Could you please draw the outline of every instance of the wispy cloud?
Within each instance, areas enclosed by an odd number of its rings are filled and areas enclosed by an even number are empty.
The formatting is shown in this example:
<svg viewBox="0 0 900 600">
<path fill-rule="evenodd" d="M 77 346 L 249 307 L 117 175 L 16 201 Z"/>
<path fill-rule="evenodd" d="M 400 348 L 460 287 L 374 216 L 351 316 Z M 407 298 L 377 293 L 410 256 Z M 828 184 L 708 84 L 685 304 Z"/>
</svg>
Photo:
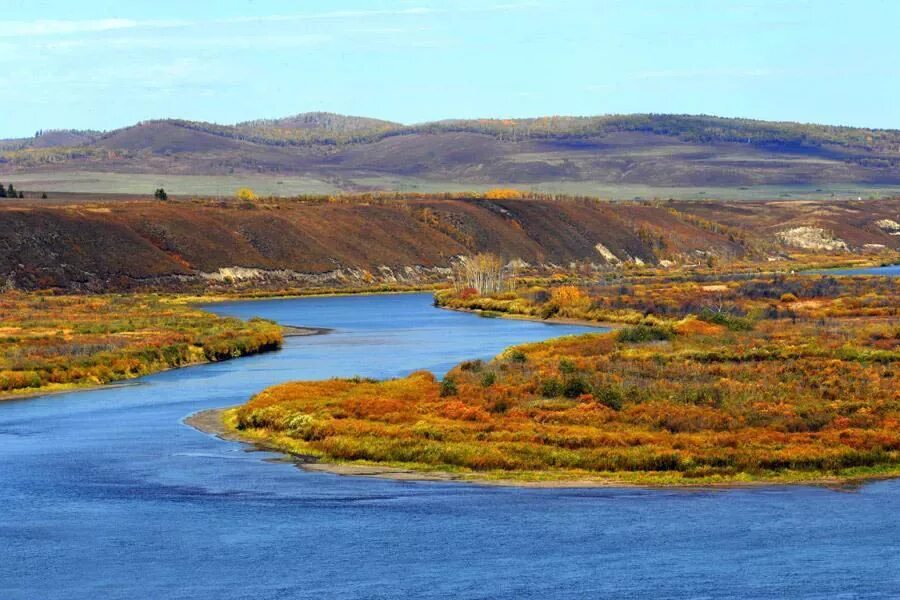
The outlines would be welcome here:
<svg viewBox="0 0 900 600">
<path fill-rule="evenodd" d="M 37 88 L 57 86 L 65 86 L 71 89 L 109 88 L 114 89 L 138 89 L 146 91 L 164 90 L 187 86 L 198 89 L 221 86 L 235 80 L 235 72 L 222 66 L 211 65 L 204 61 L 192 58 L 178 58 L 170 61 L 143 65 L 138 69 L 128 64 L 98 65 L 79 73 L 58 71 L 34 75 L 28 83 Z"/>
<path fill-rule="evenodd" d="M 133 35 L 125 37 L 107 37 L 100 39 L 83 38 L 67 39 L 54 39 L 29 42 L 29 48 L 47 52 L 55 51 L 66 52 L 83 48 L 98 48 L 124 50 L 177 50 L 181 49 L 202 50 L 212 50 L 221 48 L 238 49 L 255 49 L 301 48 L 325 44 L 334 40 L 333 36 L 322 34 L 305 34 L 301 35 L 270 35 L 262 37 L 239 37 L 220 35 L 201 37 L 162 38 Z M 8 46 L 12 52 L 16 47 L 12 44 L 0 44 L 0 50 Z"/>
<path fill-rule="evenodd" d="M 349 10 L 322 12 L 316 13 L 312 12 L 280 15 L 263 15 L 194 21 L 178 20 L 139 20 L 124 18 L 116 18 L 85 20 L 58 20 L 6 21 L 0 29 L 0 37 L 23 37 L 62 36 L 123 30 L 150 29 L 216 25 L 241 24 L 319 20 L 363 20 L 382 17 L 392 17 L 426 15 L 445 11 L 424 7 L 409 7 L 392 10 Z"/>
<path fill-rule="evenodd" d="M 766 68 L 711 68 L 707 69 L 679 69 L 663 70 L 639 72 L 632 75 L 630 79 L 681 79 L 704 78 L 743 78 L 766 77 L 772 76 L 780 74 L 780 71 Z"/>
<path fill-rule="evenodd" d="M 49 36 L 71 35 L 133 29 L 150 29 L 218 25 L 321 20 L 362 21 L 369 19 L 446 14 L 461 12 L 511 11 L 540 6 L 539 2 L 533 0 L 520 2 L 476 5 L 467 7 L 439 8 L 424 6 L 412 6 L 390 9 L 339 10 L 320 12 L 305 12 L 275 15 L 254 15 L 217 19 L 192 21 L 182 20 L 140 20 L 125 18 L 113 18 L 86 20 L 57 20 L 5 21 L 0 29 L 0 37 Z"/>
<path fill-rule="evenodd" d="M 186 24 L 181 21 L 172 21 L 148 20 L 142 21 L 120 18 L 111 18 L 109 19 L 83 20 L 47 20 L 25 21 L 6 21 L 0 29 L 0 37 L 47 36 L 67 35 L 152 27 L 174 27 Z"/>
<path fill-rule="evenodd" d="M 478 12 L 512 11 L 540 6 L 542 4 L 535 0 L 525 0 L 527 1 L 490 4 L 490 3 L 467 7 L 439 8 L 424 6 L 416 6 L 392 9 L 350 10 L 298 13 L 278 15 L 270 15 L 238 17 L 216 21 L 220 23 L 288 21 L 317 20 L 360 20 L 385 17 L 395 17 L 451 14 L 455 12 L 463 12 L 467 13 Z"/>
<path fill-rule="evenodd" d="M 433 14 L 437 10 L 426 7 L 409 7 L 401 9 L 367 10 L 346 10 L 338 11 L 298 13 L 277 15 L 264 15 L 228 18 L 214 21 L 216 23 L 285 22 L 290 21 L 317 20 L 354 20 L 384 17 L 411 16 Z"/>
<path fill-rule="evenodd" d="M 481 12 L 504 11 L 514 11 L 523 9 L 540 7 L 544 3 L 534 0 L 527 0 L 529 1 L 495 4 L 487 4 L 465 9 L 468 12 Z"/>
</svg>

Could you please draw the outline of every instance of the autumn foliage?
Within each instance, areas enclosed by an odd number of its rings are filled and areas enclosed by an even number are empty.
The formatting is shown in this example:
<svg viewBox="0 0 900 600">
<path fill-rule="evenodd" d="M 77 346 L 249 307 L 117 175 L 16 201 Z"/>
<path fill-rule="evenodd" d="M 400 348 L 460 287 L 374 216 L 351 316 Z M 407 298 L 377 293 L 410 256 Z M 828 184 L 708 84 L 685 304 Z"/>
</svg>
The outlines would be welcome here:
<svg viewBox="0 0 900 600">
<path fill-rule="evenodd" d="M 248 201 L 252 201 L 257 199 L 257 194 L 250 188 L 246 187 L 242 187 L 237 189 L 235 193 L 235 197 L 239 200 L 247 202 Z"/>
<path fill-rule="evenodd" d="M 483 194 L 485 199 L 499 200 L 520 199 L 524 198 L 528 195 L 520 190 L 505 188 L 495 188 L 487 191 Z"/>
<path fill-rule="evenodd" d="M 220 317 L 156 295 L 60 296 L 6 292 L 0 299 L 0 397 L 106 383 L 135 377 L 168 368 L 208 361 L 218 361 L 280 347 L 282 339 L 281 328 L 272 322 L 257 319 L 246 322 L 238 319 Z"/>
<path fill-rule="evenodd" d="M 895 283 L 881 278 L 840 278 L 833 281 L 808 276 L 796 279 L 773 278 L 721 283 L 710 292 L 720 304 L 720 312 L 712 312 L 701 286 L 664 283 L 624 295 L 665 306 L 664 317 L 643 315 L 639 322 L 613 332 L 570 337 L 511 348 L 490 362 L 475 360 L 458 364 L 441 382 L 423 371 L 392 381 L 348 380 L 290 383 L 270 388 L 229 414 L 230 423 L 244 435 L 292 452 L 334 461 L 355 461 L 458 472 L 465 477 L 537 480 L 601 480 L 661 484 L 848 479 L 900 474 L 900 388 L 897 384 L 900 332 Z M 545 300 L 563 307 L 598 303 L 599 295 L 560 287 Z M 691 295 L 698 306 L 695 313 L 677 315 Z M 798 299 L 783 303 L 787 287 Z M 635 312 L 637 300 L 624 301 Z"/>
</svg>

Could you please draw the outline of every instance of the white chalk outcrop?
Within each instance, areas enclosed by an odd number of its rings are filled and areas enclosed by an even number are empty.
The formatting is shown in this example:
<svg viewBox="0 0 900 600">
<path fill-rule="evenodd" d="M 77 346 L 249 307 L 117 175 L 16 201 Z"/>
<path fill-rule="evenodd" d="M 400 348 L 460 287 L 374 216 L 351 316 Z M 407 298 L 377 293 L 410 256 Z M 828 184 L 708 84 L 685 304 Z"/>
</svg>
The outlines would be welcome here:
<svg viewBox="0 0 900 600">
<path fill-rule="evenodd" d="M 818 227 L 802 226 L 782 231 L 776 233 L 776 236 L 783 244 L 797 248 L 809 250 L 826 251 L 848 251 L 849 249 L 846 242 L 836 237 L 830 232 Z"/>
</svg>

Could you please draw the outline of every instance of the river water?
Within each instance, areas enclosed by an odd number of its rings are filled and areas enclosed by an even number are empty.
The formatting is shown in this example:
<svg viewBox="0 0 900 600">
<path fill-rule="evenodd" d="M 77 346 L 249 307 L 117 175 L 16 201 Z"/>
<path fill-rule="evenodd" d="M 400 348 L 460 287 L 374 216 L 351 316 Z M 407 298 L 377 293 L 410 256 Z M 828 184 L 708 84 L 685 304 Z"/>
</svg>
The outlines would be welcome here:
<svg viewBox="0 0 900 600">
<path fill-rule="evenodd" d="M 847 275 L 873 275 L 895 277 L 900 277 L 900 265 L 883 265 L 885 266 L 853 268 L 845 269 L 829 269 L 817 271 L 818 274 Z"/>
<path fill-rule="evenodd" d="M 390 377 L 423 367 L 440 374 L 463 358 L 489 357 L 510 344 L 579 332 L 585 328 L 479 317 L 434 309 L 427 294 L 260 301 L 215 305 L 216 312 L 244 317 L 259 315 L 288 324 L 335 328 L 329 335 L 289 339 L 281 352 L 167 372 L 144 378 L 138 384 L 0 404 L 0 600 L 108 599 L 429 598 L 900 598 L 900 482 L 878 482 L 848 492 L 811 487 L 718 490 L 522 489 L 443 483 L 400 482 L 305 472 L 236 443 L 222 441 L 183 425 L 182 418 L 198 410 L 239 403 L 266 386 L 285 380 L 356 375 Z"/>
</svg>

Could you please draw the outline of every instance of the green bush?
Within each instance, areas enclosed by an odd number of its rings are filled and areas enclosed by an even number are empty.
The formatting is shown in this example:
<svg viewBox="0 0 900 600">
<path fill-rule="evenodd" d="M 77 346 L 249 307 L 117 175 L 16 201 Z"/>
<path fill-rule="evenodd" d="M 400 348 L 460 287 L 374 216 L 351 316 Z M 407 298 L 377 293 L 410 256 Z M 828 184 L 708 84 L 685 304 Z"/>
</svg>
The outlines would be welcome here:
<svg viewBox="0 0 900 600">
<path fill-rule="evenodd" d="M 720 407 L 724 399 L 724 393 L 721 388 L 710 385 L 684 387 L 676 393 L 675 400 L 688 404 L 715 407 Z"/>
<path fill-rule="evenodd" d="M 730 330 L 735 331 L 749 331 L 753 329 L 753 321 L 748 318 L 724 312 L 715 312 L 709 309 L 703 309 L 697 317 L 701 320 L 707 322 L 724 326 Z"/>
<path fill-rule="evenodd" d="M 576 376 L 568 379 L 565 383 L 563 389 L 563 395 L 568 398 L 576 398 L 584 394 L 590 393 L 591 389 L 590 384 L 582 377 Z"/>
<path fill-rule="evenodd" d="M 635 326 L 623 328 L 617 334 L 618 341 L 626 343 L 638 343 L 654 341 L 662 341 L 671 340 L 674 336 L 674 332 L 670 328 L 657 325 L 652 325 L 640 324 Z"/>
<path fill-rule="evenodd" d="M 571 359 L 567 358 L 560 358 L 558 365 L 559 371 L 564 374 L 573 374 L 577 369 L 575 363 Z"/>
<path fill-rule="evenodd" d="M 465 371 L 480 372 L 483 366 L 483 360 L 479 359 L 463 361 L 459 366 L 460 370 Z"/>
<path fill-rule="evenodd" d="M 609 385 L 596 385 L 593 391 L 593 395 L 596 401 L 604 405 L 613 410 L 619 411 L 622 407 L 624 398 L 622 392 L 617 386 Z"/>
<path fill-rule="evenodd" d="M 510 352 L 509 357 L 510 361 L 521 364 L 525 363 L 527 360 L 527 355 L 522 351 L 517 349 Z"/>
<path fill-rule="evenodd" d="M 480 381 L 481 386 L 486 388 L 492 386 L 496 381 L 496 373 L 492 371 L 486 371 L 482 373 Z"/>
<path fill-rule="evenodd" d="M 443 397 L 454 396 L 458 394 L 458 388 L 456 383 L 454 379 L 449 377 L 445 377 L 441 382 L 440 391 L 440 396 Z"/>
<path fill-rule="evenodd" d="M 540 393 L 543 397 L 552 398 L 561 396 L 563 392 L 563 386 L 559 379 L 555 377 L 550 377 L 540 382 Z"/>
</svg>

